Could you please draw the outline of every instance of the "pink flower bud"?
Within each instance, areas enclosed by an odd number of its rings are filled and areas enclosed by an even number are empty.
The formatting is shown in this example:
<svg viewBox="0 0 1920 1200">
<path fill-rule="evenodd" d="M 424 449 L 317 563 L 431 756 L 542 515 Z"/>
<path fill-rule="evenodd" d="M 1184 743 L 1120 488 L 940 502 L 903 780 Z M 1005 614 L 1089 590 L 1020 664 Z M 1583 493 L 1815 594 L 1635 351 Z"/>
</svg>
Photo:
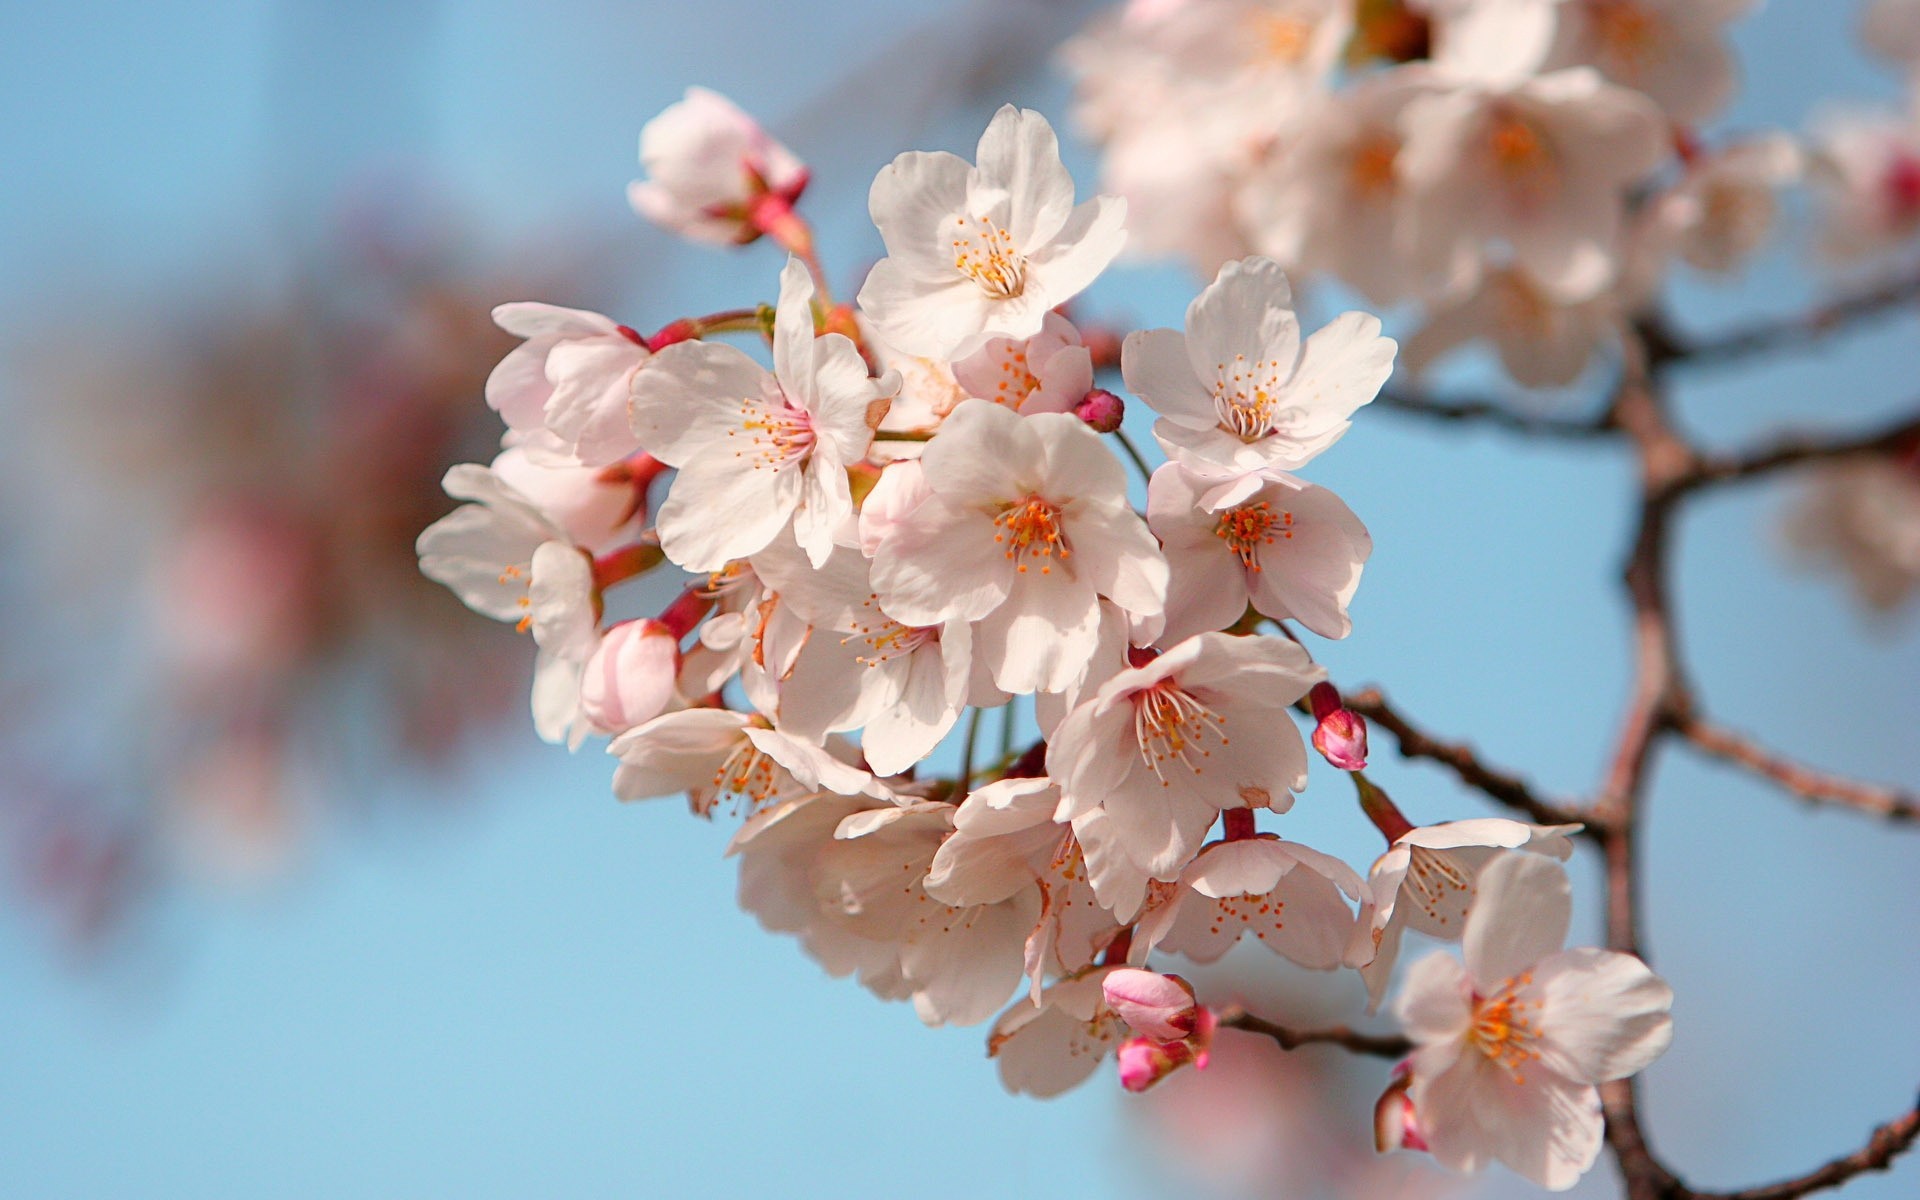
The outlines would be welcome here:
<svg viewBox="0 0 1920 1200">
<path fill-rule="evenodd" d="M 1428 1151 L 1429 1147 L 1421 1131 L 1409 1094 L 1411 1078 L 1404 1063 L 1397 1068 L 1392 1082 L 1376 1103 L 1374 1119 L 1376 1149 L 1382 1153 L 1396 1149 Z"/>
<path fill-rule="evenodd" d="M 1123 1041 L 1116 1052 L 1122 1087 L 1131 1092 L 1143 1092 L 1194 1059 L 1189 1047 L 1182 1041 L 1158 1042 L 1149 1038 L 1135 1036 Z"/>
<path fill-rule="evenodd" d="M 1123 400 L 1112 392 L 1097 388 L 1090 391 L 1075 405 L 1073 412 L 1097 433 L 1109 433 L 1117 431 L 1121 425 L 1125 409 Z"/>
<path fill-rule="evenodd" d="M 617 734 L 644 723 L 663 713 L 672 701 L 680 660 L 678 638 L 669 626 L 654 619 L 621 622 L 607 631 L 587 663 L 581 681 L 580 710 L 597 730 Z"/>
<path fill-rule="evenodd" d="M 1102 982 L 1106 1003 L 1137 1034 L 1155 1041 L 1166 1042 L 1186 1039 L 1194 1033 L 1197 1021 L 1197 1003 L 1193 987 L 1178 975 L 1164 975 L 1148 970 L 1124 968 L 1109 973 Z"/>
<path fill-rule="evenodd" d="M 1334 766 L 1342 770 L 1353 771 L 1364 769 L 1367 764 L 1367 728 L 1364 718 L 1344 706 L 1337 690 L 1330 684 L 1323 682 L 1314 686 L 1310 693 L 1310 702 L 1317 724 L 1311 739 L 1314 747 Z"/>
</svg>

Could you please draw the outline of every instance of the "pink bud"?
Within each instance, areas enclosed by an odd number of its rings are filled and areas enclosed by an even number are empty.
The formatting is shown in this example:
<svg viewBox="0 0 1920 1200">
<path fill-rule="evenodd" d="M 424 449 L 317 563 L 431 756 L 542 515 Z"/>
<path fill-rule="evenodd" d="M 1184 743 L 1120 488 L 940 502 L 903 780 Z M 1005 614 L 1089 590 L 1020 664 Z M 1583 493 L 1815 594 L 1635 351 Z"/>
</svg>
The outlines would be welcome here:
<svg viewBox="0 0 1920 1200">
<path fill-rule="evenodd" d="M 1160 1042 L 1144 1037 L 1131 1037 L 1122 1042 L 1116 1051 L 1122 1087 L 1131 1092 L 1143 1092 L 1194 1059 L 1186 1043 L 1180 1041 Z"/>
<path fill-rule="evenodd" d="M 1160 1042 L 1184 1040 L 1194 1033 L 1197 1021 L 1197 1003 L 1193 987 L 1178 975 L 1164 975 L 1148 970 L 1123 968 L 1110 972 L 1102 982 L 1106 1003 L 1136 1034 Z"/>
<path fill-rule="evenodd" d="M 1342 770 L 1353 771 L 1364 769 L 1367 764 L 1367 728 L 1364 718 L 1344 706 L 1338 691 L 1330 684 L 1322 682 L 1315 685 L 1308 696 L 1317 724 L 1311 739 L 1314 747 L 1334 766 Z"/>
<path fill-rule="evenodd" d="M 598 731 L 618 734 L 661 715 L 672 701 L 680 660 L 678 639 L 669 626 L 655 619 L 621 622 L 608 630 L 584 668 L 580 694 L 581 711 Z"/>
<path fill-rule="evenodd" d="M 1411 1078 L 1404 1063 L 1396 1069 L 1393 1081 L 1376 1103 L 1374 1118 L 1376 1149 L 1382 1153 L 1396 1149 L 1428 1151 L 1429 1147 L 1420 1129 L 1409 1093 Z"/>
<path fill-rule="evenodd" d="M 1097 433 L 1109 433 L 1117 431 L 1121 425 L 1125 409 L 1123 400 L 1112 392 L 1097 388 L 1090 391 L 1075 405 L 1073 412 Z"/>
</svg>

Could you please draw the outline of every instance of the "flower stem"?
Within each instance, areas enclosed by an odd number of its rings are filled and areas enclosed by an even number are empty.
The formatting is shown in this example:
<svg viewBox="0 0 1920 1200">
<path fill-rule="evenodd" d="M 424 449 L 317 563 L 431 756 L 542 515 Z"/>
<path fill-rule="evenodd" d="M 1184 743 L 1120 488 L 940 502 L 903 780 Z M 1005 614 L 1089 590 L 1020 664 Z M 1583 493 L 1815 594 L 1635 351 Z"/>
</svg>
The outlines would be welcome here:
<svg viewBox="0 0 1920 1200">
<path fill-rule="evenodd" d="M 972 778 L 975 752 L 983 710 L 977 706 L 971 708 L 962 746 L 960 768 L 955 787 L 956 803 L 965 799 L 969 792 Z"/>
<path fill-rule="evenodd" d="M 1123 430 L 1115 430 L 1113 434 L 1138 472 L 1143 482 L 1151 482 L 1152 471 L 1138 448 Z"/>
</svg>

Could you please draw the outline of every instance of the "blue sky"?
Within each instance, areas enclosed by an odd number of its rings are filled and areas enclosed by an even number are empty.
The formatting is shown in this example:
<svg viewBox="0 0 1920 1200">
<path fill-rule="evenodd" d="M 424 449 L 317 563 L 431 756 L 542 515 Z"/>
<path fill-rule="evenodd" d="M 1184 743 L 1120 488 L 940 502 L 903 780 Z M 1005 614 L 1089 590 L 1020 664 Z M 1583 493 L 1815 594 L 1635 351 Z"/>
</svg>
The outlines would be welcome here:
<svg viewBox="0 0 1920 1200">
<path fill-rule="evenodd" d="M 618 806 L 597 752 L 569 758 L 515 726 L 434 786 L 470 802 L 335 834 L 297 878 L 264 894 L 186 896 L 134 959 L 76 971 L 19 921 L 0 919 L 0 1173 L 18 1196 L 659 1195 L 1147 1195 L 1161 1185 L 1116 1117 L 1124 1101 L 1104 1080 L 1050 1105 L 1004 1097 L 982 1052 L 982 1030 L 936 1031 L 821 971 L 736 909 L 723 828 L 690 821 L 676 803 Z M 954 68 L 948 38 L 885 55 L 908 19 L 940 20 L 933 6 L 564 3 L 259 4 L 233 0 L 172 10 L 120 2 L 11 7 L 1 58 L 0 316 L 19 329 L 53 311 L 85 323 L 89 296 L 160 307 L 282 272 L 346 180 L 427 177 L 462 210 L 477 242 L 534 241 L 561 221 L 608 232 L 637 326 L 764 292 L 778 261 L 764 248 L 732 257 L 666 250 L 624 210 L 638 126 L 691 82 L 714 86 L 775 121 L 801 110 L 830 76 L 866 64 L 790 141 L 817 169 L 827 252 L 847 276 L 876 247 L 859 205 L 872 170 L 906 144 L 963 149 L 1002 97 L 1063 111 L 1059 81 L 1038 77 L 920 129 L 901 98 L 917 78 Z M 1647 834 L 1649 950 L 1678 993 L 1675 1048 L 1647 1076 L 1648 1118 L 1662 1152 L 1694 1183 L 1732 1187 L 1798 1171 L 1855 1146 L 1920 1086 L 1919 956 L 1904 924 L 1920 899 L 1916 834 L 1793 804 L 1737 775 L 1674 753 L 1660 762 Z M 1631 469 L 1616 451 L 1429 428 L 1370 413 L 1313 471 L 1368 521 L 1378 546 L 1355 608 L 1356 635 L 1322 654 L 1340 680 L 1381 682 L 1419 719 L 1566 793 L 1592 786 L 1625 689 L 1625 617 L 1614 591 Z M 1676 583 L 1684 641 L 1711 712 L 1827 764 L 1876 779 L 1920 781 L 1920 643 L 1913 619 L 1867 622 L 1835 583 L 1786 570 L 1774 527 L 1785 496 L 1771 484 L 1714 497 L 1684 521 Z M 1686 381 L 1678 399 L 1688 426 L 1726 445 L 1792 422 L 1864 427 L 1913 398 L 1914 327 L 1907 317 L 1801 360 Z M 1796 122 L 1820 95 L 1891 95 L 1891 81 L 1853 56 L 1833 4 L 1778 0 L 1740 33 L 1753 94 L 1730 123 Z M 1808 280 L 1783 254 L 1734 291 L 1689 285 L 1680 300 L 1703 326 L 1794 306 Z M 1330 771 L 1302 799 L 1288 833 L 1363 863 L 1376 844 Z M 1173 270 L 1129 270 L 1102 284 L 1096 302 L 1150 324 L 1174 323 L 1196 284 Z M 1417 821 L 1480 812 L 1441 776 L 1380 755 L 1378 775 Z M 1849 1187 L 1848 1200 L 1911 1196 L 1919 1165 Z M 1582 922 L 1598 928 L 1591 863 L 1580 864 Z M 39 399 L 5 383 L 0 406 Z"/>
</svg>

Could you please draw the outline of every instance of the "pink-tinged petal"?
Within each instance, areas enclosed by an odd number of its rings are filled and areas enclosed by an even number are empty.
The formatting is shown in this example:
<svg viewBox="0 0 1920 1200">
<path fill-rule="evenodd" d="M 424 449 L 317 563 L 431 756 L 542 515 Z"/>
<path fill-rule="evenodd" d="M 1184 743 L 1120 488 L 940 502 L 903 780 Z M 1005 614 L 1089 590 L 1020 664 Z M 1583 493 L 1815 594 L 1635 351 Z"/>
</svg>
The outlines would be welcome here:
<svg viewBox="0 0 1920 1200">
<path fill-rule="evenodd" d="M 965 208 L 971 166 L 958 156 L 944 152 L 903 152 L 877 174 L 869 192 L 869 213 L 886 244 L 893 270 L 929 278 L 953 278 L 974 286 L 956 273 L 940 233 L 943 226 Z M 873 309 L 864 286 L 858 303 L 870 315 Z"/>
<path fill-rule="evenodd" d="M 593 609 L 592 564 L 586 555 L 571 545 L 558 541 L 544 543 L 534 551 L 531 561 L 528 614 L 535 642 L 544 650 L 575 662 L 584 662 L 598 641 L 597 622 Z"/>
<path fill-rule="evenodd" d="M 1472 995 L 1473 983 L 1458 960 L 1446 953 L 1433 953 L 1415 962 L 1405 974 L 1394 1007 L 1394 1013 L 1408 1037 L 1421 1046 L 1439 1046 L 1458 1042 L 1465 1038 L 1473 1019 Z"/>
<path fill-rule="evenodd" d="M 523 338 L 585 338 L 616 333 L 619 325 L 608 317 L 592 311 L 568 308 L 537 302 L 512 302 L 495 306 L 491 315 L 496 325 L 504 331 Z"/>
<path fill-rule="evenodd" d="M 883 417 L 892 396 L 899 390 L 900 376 L 891 371 L 878 380 L 870 376 L 854 342 L 839 333 L 828 333 L 816 339 L 814 347 L 815 394 L 810 413 L 814 433 L 829 442 L 843 463 L 857 463 L 867 455 L 875 429 Z"/>
<path fill-rule="evenodd" d="M 1051 242 L 1030 253 L 1027 269 L 1029 292 L 1038 298 L 1041 311 L 1064 303 L 1083 291 L 1114 261 L 1126 244 L 1126 200 L 1102 195 L 1076 206 Z M 1011 321 L 1004 323 L 1019 336 L 1029 336 L 1040 328 L 1041 321 L 1038 316 L 1014 331 Z"/>
<path fill-rule="evenodd" d="M 533 432 L 545 428 L 547 400 L 553 389 L 546 375 L 546 357 L 553 344 L 548 337 L 522 343 L 506 354 L 489 375 L 484 392 L 486 403 L 500 415 L 511 430 Z"/>
<path fill-rule="evenodd" d="M 1096 970 L 1062 981 L 1046 990 L 1038 1007 L 1023 998 L 997 1020 L 988 1039 L 988 1054 L 996 1059 L 1002 1084 L 1007 1090 L 1043 1098 L 1061 1094 L 1089 1078 L 1117 1040 L 1122 1026 L 1102 1006 L 1100 984 L 1104 971 Z"/>
<path fill-rule="evenodd" d="M 799 474 L 801 478 L 800 497 L 794 515 L 793 529 L 796 542 L 805 552 L 809 561 L 816 569 L 824 565 L 834 552 L 836 535 L 843 525 L 853 517 L 853 507 L 847 474 L 836 455 L 827 446 L 817 445 Z"/>
<path fill-rule="evenodd" d="M 1118 922 L 1130 921 L 1138 914 L 1145 899 L 1149 880 L 1148 873 L 1127 852 L 1117 828 L 1103 809 L 1096 808 L 1073 818 L 1072 826 L 1087 865 L 1089 879 L 1101 904 L 1110 910 Z"/>
<path fill-rule="evenodd" d="M 933 496 L 916 508 L 910 518 L 894 525 L 881 542 L 872 561 L 872 581 L 884 612 L 910 626 L 934 625 L 949 619 L 978 620 L 1000 607 L 1010 593 L 1014 569 L 994 537 L 995 529 L 989 516 Z"/>
<path fill-rule="evenodd" d="M 1421 1077 L 1417 1060 L 1410 1095 L 1435 1160 L 1454 1170 L 1476 1171 L 1489 1159 L 1497 1160 L 1541 1187 L 1556 1191 L 1572 1187 L 1597 1159 L 1602 1140 L 1603 1124 L 1597 1090 L 1539 1069 L 1526 1072 L 1517 1080 L 1500 1066 L 1478 1055 L 1467 1055 L 1452 1069 L 1430 1079 Z"/>
<path fill-rule="evenodd" d="M 978 142 L 973 180 L 1006 195 L 1007 231 L 1022 250 L 1055 237 L 1073 210 L 1074 184 L 1060 157 L 1057 137 L 1045 117 L 1034 110 L 1017 109 L 1009 103 L 997 111 Z"/>
<path fill-rule="evenodd" d="M 657 517 L 662 549 L 671 562 L 691 572 L 713 572 L 763 549 L 786 525 L 802 499 L 802 472 L 790 469 L 772 470 L 742 469 L 732 462 L 708 458 L 683 468 L 675 479 Z"/>
<path fill-rule="evenodd" d="M 703 455 L 732 459 L 735 447 L 728 445 L 729 436 L 740 428 L 741 401 L 760 402 L 777 385 L 770 373 L 737 348 L 717 342 L 687 341 L 667 347 L 634 376 L 628 408 L 632 431 L 643 447 L 662 461 L 681 468 Z"/>
<path fill-rule="evenodd" d="M 933 492 L 926 484 L 922 465 L 917 458 L 893 463 L 887 466 L 861 506 L 859 517 L 860 552 L 870 559 L 875 557 L 880 544 L 890 530 L 907 518 Z"/>
<path fill-rule="evenodd" d="M 999 505 L 1022 499 L 1049 483 L 1049 448 L 1041 432 L 1048 427 L 988 401 L 968 399 L 953 410 L 920 458 L 926 484 L 938 495 L 952 503 Z M 1097 441 L 1096 437 L 1081 427 L 1077 435 Z M 1121 471 L 1117 463 L 1111 463 L 1116 473 Z"/>
<path fill-rule="evenodd" d="M 1288 433 L 1297 440 L 1306 441 L 1343 429 L 1348 417 L 1373 399 L 1391 374 L 1398 343 L 1380 335 L 1381 322 L 1369 313 L 1349 312 L 1339 316 L 1306 339 L 1294 377 L 1283 389 L 1282 407 L 1302 409 L 1302 415 L 1287 421 Z"/>
<path fill-rule="evenodd" d="M 1050 577 L 1033 572 L 1015 575 L 1006 602 L 978 622 L 975 629 L 974 655 L 990 669 L 995 685 L 1013 695 L 1062 691 L 1080 684 L 1099 641 L 1100 611 L 1098 596 L 1091 585 L 1061 573 Z"/>
<path fill-rule="evenodd" d="M 531 699 L 531 710 L 536 733 L 544 742 L 577 748 L 587 732 L 586 723 L 579 719 L 579 690 L 582 664 L 578 659 L 566 658 L 543 649 L 536 656 Z"/>
<path fill-rule="evenodd" d="M 1373 548 L 1367 529 L 1336 494 L 1317 485 L 1295 490 L 1275 486 L 1264 489 L 1260 497 L 1274 513 L 1285 513 L 1285 519 L 1268 531 L 1269 541 L 1255 547 L 1257 570 L 1247 571 L 1246 578 L 1254 607 L 1269 617 L 1298 619 L 1313 632 L 1328 638 L 1344 638 L 1352 629 L 1346 607 L 1359 586 L 1362 569 Z"/>
<path fill-rule="evenodd" d="M 1500 855 L 1480 871 L 1463 938 L 1463 953 L 1469 970 L 1483 994 L 1489 994 L 1563 947 L 1571 916 L 1571 889 L 1565 870 L 1554 861 L 1536 853 L 1510 852 Z"/>
<path fill-rule="evenodd" d="M 1155 411 L 1172 422 L 1198 429 L 1211 428 L 1219 420 L 1212 396 L 1195 373 L 1188 354 L 1185 335 L 1169 328 L 1129 332 L 1122 346 L 1122 368 L 1125 385 Z"/>
<path fill-rule="evenodd" d="M 749 715 L 724 710 L 701 708 L 666 714 L 613 739 L 607 750 L 623 763 L 615 774 L 614 793 L 622 801 L 669 795 L 711 785 L 723 761 L 742 737 Z"/>
<path fill-rule="evenodd" d="M 812 412 L 816 397 L 814 375 L 815 320 L 813 310 L 814 284 L 806 268 L 797 258 L 790 256 L 781 272 L 773 335 L 773 352 L 775 373 L 798 407 Z"/>
<path fill-rule="evenodd" d="M 1581 947 L 1551 955 L 1536 965 L 1523 995 L 1539 1001 L 1540 1040 L 1535 1047 L 1545 1067 L 1576 1081 L 1598 1084 L 1638 1073 L 1663 1053 L 1671 1041 L 1672 989 L 1635 956 Z"/>
<path fill-rule="evenodd" d="M 1292 309 L 1290 286 L 1280 265 L 1262 256 L 1223 263 L 1214 281 L 1190 303 L 1186 316 L 1186 348 L 1192 372 L 1208 388 L 1230 371 L 1236 360 L 1277 362 L 1283 374 L 1300 355 L 1299 322 Z"/>
<path fill-rule="evenodd" d="M 1572 847 L 1564 836 L 1580 829 L 1578 825 L 1536 826 L 1503 818 L 1474 818 L 1417 827 L 1398 840 L 1405 845 L 1439 849 L 1466 847 L 1526 848 L 1564 861 L 1570 856 Z"/>
<path fill-rule="evenodd" d="M 901 950 L 901 967 L 908 980 L 915 985 L 914 1002 L 917 1014 L 928 1024 L 974 1025 L 987 1020 L 1003 1007 L 1023 976 L 1025 942 L 1037 919 L 1039 902 L 1036 889 L 1010 902 L 951 911 L 945 917 L 951 924 L 934 937 L 925 937 Z"/>
<path fill-rule="evenodd" d="M 582 714 L 602 733 L 619 733 L 654 719 L 673 703 L 680 658 L 676 636 L 656 620 L 622 622 L 608 631 L 585 664 L 581 684 L 580 706 Z"/>
<path fill-rule="evenodd" d="M 1195 1033 L 1198 1017 L 1196 996 L 1191 985 L 1178 975 L 1169 976 L 1146 970 L 1122 968 L 1108 974 L 1102 984 L 1105 1002 L 1136 1034 L 1157 1041 L 1179 1041 Z"/>
<path fill-rule="evenodd" d="M 849 796 L 864 794 L 886 799 L 892 794 L 867 772 L 840 760 L 823 748 L 789 737 L 776 730 L 748 725 L 743 735 L 760 750 L 790 773 L 804 786 Z"/>
</svg>

